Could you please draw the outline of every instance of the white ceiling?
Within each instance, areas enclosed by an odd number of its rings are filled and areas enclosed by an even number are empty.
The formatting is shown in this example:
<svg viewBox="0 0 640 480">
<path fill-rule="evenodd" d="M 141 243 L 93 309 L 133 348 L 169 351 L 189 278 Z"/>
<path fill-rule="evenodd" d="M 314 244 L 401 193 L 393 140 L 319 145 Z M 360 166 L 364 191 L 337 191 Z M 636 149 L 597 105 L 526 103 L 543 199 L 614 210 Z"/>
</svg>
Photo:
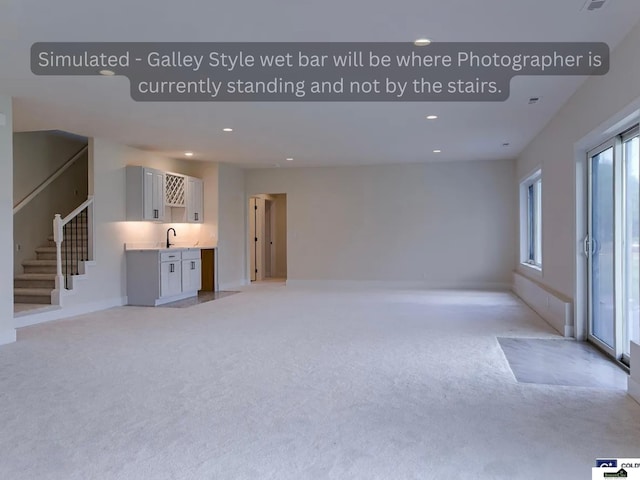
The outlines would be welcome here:
<svg viewBox="0 0 640 480">
<path fill-rule="evenodd" d="M 512 82 L 511 96 L 506 102 L 486 103 L 137 103 L 130 99 L 128 79 L 121 77 L 37 77 L 29 71 L 30 46 L 36 41 L 207 41 L 411 41 L 422 35 L 438 41 L 605 41 L 613 48 L 640 19 L 639 0 L 609 0 L 603 9 L 593 12 L 584 11 L 585 0 L 400 0 L 395 2 L 376 0 L 230 0 L 226 2 L 199 0 L 168 1 L 94 0 L 4 0 L 0 5 L 0 93 L 15 96 L 15 129 L 20 131 L 60 129 L 87 136 L 98 136 L 180 158 L 186 149 L 196 152 L 195 159 L 221 161 L 250 166 L 307 166 L 514 158 L 543 127 L 584 80 L 580 77 L 516 77 Z M 527 105 L 531 96 L 542 97 L 538 105 Z M 440 115 L 437 121 L 426 121 L 426 114 Z M 223 127 L 234 127 L 234 133 L 222 133 Z M 285 157 L 295 157 L 295 162 L 285 162 Z M 432 153 L 433 149 L 443 149 L 441 154 Z"/>
</svg>

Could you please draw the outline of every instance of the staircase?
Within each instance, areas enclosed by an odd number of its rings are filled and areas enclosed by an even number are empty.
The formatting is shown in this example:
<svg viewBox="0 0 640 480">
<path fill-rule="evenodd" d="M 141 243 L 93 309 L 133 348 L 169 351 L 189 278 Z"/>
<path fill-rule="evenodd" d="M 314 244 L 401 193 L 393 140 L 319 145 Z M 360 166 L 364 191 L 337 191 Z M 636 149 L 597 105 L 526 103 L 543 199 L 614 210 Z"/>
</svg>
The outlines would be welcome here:
<svg viewBox="0 0 640 480">
<path fill-rule="evenodd" d="M 60 297 L 53 294 L 56 289 L 56 278 L 58 273 L 57 256 L 57 250 L 54 235 L 50 235 L 46 243 L 35 249 L 35 258 L 23 261 L 22 264 L 24 273 L 17 275 L 14 279 L 14 304 L 53 304 L 52 299 Z M 72 288 L 70 278 L 84 273 L 84 264 L 89 258 L 88 244 L 89 230 L 87 208 L 84 203 L 81 211 L 71 215 L 64 220 L 60 219 L 61 243 L 61 267 L 60 272 L 64 279 L 60 288 L 67 290 Z"/>
</svg>

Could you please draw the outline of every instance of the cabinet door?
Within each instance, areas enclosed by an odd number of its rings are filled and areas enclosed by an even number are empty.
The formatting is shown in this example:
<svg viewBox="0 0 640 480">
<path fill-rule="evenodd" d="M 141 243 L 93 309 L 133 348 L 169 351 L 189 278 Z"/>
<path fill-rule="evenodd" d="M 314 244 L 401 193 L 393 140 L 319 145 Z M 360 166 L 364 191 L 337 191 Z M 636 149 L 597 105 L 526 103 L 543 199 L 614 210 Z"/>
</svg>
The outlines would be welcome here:
<svg viewBox="0 0 640 480">
<path fill-rule="evenodd" d="M 203 223 L 203 182 L 201 179 L 189 177 L 187 181 L 187 221 L 190 223 Z"/>
<path fill-rule="evenodd" d="M 165 297 L 180 294 L 182 291 L 182 272 L 180 268 L 180 262 L 162 262 L 160 271 L 161 287 L 161 291 L 160 293 L 161 297 Z"/>
<path fill-rule="evenodd" d="M 153 192 L 153 209 L 156 216 L 155 217 L 156 220 L 163 220 L 165 213 L 165 176 L 163 172 L 158 171 L 154 171 L 153 178 L 153 184 L 152 188 Z"/>
<path fill-rule="evenodd" d="M 192 260 L 183 260 L 182 263 L 183 292 L 193 292 L 201 289 L 201 259 L 194 259 Z"/>
<path fill-rule="evenodd" d="M 153 220 L 157 218 L 154 203 L 154 185 L 155 179 L 153 170 L 143 169 L 143 184 L 142 186 L 143 190 L 142 194 L 143 208 L 143 220 Z"/>
<path fill-rule="evenodd" d="M 149 220 L 162 221 L 164 217 L 164 173 L 150 168 L 144 168 L 143 171 L 142 199 L 143 203 L 143 220 Z"/>
</svg>

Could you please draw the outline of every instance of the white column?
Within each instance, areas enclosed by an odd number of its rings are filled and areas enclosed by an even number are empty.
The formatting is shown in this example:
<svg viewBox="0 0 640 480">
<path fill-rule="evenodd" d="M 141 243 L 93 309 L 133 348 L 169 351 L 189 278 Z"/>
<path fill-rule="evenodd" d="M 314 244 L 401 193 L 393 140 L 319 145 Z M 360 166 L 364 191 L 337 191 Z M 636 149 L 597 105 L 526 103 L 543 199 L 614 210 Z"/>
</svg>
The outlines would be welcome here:
<svg viewBox="0 0 640 480">
<path fill-rule="evenodd" d="M 0 345 L 16 341 L 16 334 L 13 315 L 13 147 L 12 114 L 12 97 L 0 96 L 0 221 L 3 226 L 3 232 L 0 238 Z"/>
</svg>

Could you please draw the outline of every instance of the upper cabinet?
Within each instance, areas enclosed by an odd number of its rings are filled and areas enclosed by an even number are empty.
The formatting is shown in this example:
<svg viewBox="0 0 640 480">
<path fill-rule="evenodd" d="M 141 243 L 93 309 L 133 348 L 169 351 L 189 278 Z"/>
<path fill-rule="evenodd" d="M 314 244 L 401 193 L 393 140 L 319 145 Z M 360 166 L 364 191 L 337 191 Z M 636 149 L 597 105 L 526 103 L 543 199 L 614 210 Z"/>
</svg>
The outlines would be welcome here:
<svg viewBox="0 0 640 480">
<path fill-rule="evenodd" d="M 200 179 L 191 177 L 187 177 L 187 188 L 186 217 L 187 215 L 186 221 L 190 223 L 203 223 L 203 181 Z"/>
<path fill-rule="evenodd" d="M 162 222 L 165 220 L 165 173 L 148 167 L 127 166 L 126 171 L 126 219 L 130 221 L 139 221 L 144 220 Z"/>
<path fill-rule="evenodd" d="M 147 220 L 159 222 L 186 223 L 202 223 L 204 218 L 203 205 L 203 180 L 177 173 L 163 172 L 145 167 L 128 166 L 126 171 L 127 179 L 127 220 Z"/>
</svg>

